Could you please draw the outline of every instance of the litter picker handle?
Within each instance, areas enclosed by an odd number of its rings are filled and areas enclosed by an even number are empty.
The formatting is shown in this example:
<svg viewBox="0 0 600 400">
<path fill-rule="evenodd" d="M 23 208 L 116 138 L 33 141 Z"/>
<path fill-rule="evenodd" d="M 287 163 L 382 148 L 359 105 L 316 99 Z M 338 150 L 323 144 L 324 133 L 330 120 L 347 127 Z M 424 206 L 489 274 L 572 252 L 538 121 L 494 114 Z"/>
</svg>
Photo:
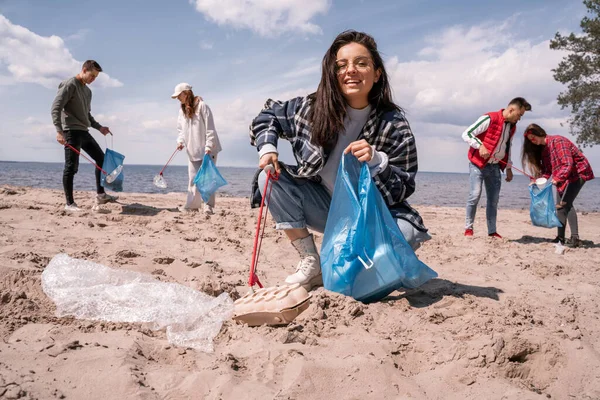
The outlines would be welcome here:
<svg viewBox="0 0 600 400">
<path fill-rule="evenodd" d="M 263 170 L 268 173 L 273 177 L 277 176 L 276 175 L 275 166 L 274 168 L 273 164 L 268 164 Z"/>
<path fill-rule="evenodd" d="M 278 180 L 278 176 L 275 172 L 273 165 L 268 165 L 263 169 L 267 174 L 267 178 L 265 184 L 257 221 L 257 225 L 255 233 L 252 257 L 248 283 L 251 289 L 256 283 L 261 289 L 263 286 L 256 273 L 260 251 L 268 214 L 268 209 L 272 186 L 273 181 Z M 263 210 L 265 215 L 263 220 Z M 261 224 L 262 226 L 262 233 L 261 230 Z"/>
<path fill-rule="evenodd" d="M 531 179 L 535 179 L 535 178 L 521 170 L 515 167 L 513 163 L 510 168 L 512 168 L 518 171 Z M 508 166 L 508 163 L 503 160 L 497 159 L 496 157 L 492 156 L 491 157 L 491 158 Z"/>
<path fill-rule="evenodd" d="M 83 157 L 87 160 L 103 173 L 106 175 L 108 175 L 109 174 L 105 171 L 93 161 L 68 143 L 65 143 L 65 146 L 69 147 L 72 150 Z"/>
<path fill-rule="evenodd" d="M 175 150 L 165 165 L 161 170 L 159 174 L 160 175 L 162 175 L 164 171 L 175 155 L 179 150 L 179 148 L 176 148 Z"/>
</svg>

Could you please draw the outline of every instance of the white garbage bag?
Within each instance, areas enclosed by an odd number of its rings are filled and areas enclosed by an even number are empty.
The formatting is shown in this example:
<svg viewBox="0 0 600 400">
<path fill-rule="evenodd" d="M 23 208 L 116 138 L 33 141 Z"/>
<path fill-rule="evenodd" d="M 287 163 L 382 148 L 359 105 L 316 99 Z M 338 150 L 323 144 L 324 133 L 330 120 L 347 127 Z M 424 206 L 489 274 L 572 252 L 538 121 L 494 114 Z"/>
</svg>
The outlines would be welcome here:
<svg viewBox="0 0 600 400">
<path fill-rule="evenodd" d="M 58 316 L 73 316 L 77 318 L 115 322 L 150 323 L 153 330 L 166 328 L 167 340 L 174 345 L 194 348 L 206 352 L 213 352 L 213 339 L 219 332 L 224 321 L 232 317 L 233 311 L 233 302 L 226 292 L 216 298 L 182 285 L 174 283 L 160 282 L 149 275 L 131 271 L 114 269 L 89 261 L 72 258 L 65 254 L 58 254 L 50 262 L 42 274 L 42 287 L 47 296 L 56 304 Z"/>
</svg>

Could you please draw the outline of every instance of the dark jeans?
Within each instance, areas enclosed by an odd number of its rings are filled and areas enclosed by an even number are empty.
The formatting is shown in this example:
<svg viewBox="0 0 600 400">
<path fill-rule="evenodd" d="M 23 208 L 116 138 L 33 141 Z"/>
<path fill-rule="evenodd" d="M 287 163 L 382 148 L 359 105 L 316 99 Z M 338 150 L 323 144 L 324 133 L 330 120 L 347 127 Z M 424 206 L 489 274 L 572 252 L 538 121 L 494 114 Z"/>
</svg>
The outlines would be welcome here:
<svg viewBox="0 0 600 400">
<path fill-rule="evenodd" d="M 98 166 L 102 167 L 104 159 L 104 153 L 98 144 L 88 131 L 72 130 L 63 132 L 67 143 L 80 151 L 83 150 L 93 159 Z M 79 160 L 79 154 L 65 145 L 65 166 L 63 174 L 63 184 L 67 205 L 74 203 L 73 192 L 73 187 L 74 175 L 78 172 Z M 104 193 L 104 189 L 101 185 L 101 171 L 96 168 L 95 172 L 97 193 L 100 194 Z"/>
<path fill-rule="evenodd" d="M 571 231 L 571 236 L 578 238 L 578 223 L 576 210 L 573 204 L 585 182 L 581 178 L 577 181 L 569 183 L 566 189 L 563 193 L 561 199 L 559 194 L 557 201 L 563 204 L 562 208 L 557 208 L 557 217 L 563 226 L 558 228 L 558 236 L 564 239 L 566 230 L 567 220 Z"/>
</svg>

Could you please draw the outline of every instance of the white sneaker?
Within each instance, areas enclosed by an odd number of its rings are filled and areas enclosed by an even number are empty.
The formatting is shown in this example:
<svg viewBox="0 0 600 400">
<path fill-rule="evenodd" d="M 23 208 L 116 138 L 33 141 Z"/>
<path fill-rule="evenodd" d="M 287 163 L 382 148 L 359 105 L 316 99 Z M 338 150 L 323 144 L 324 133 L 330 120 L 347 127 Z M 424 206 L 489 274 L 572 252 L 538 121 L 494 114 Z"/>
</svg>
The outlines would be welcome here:
<svg viewBox="0 0 600 400">
<path fill-rule="evenodd" d="M 323 285 L 321 269 L 319 260 L 312 256 L 303 257 L 298 264 L 295 273 L 289 276 L 285 279 L 285 283 L 289 285 L 299 283 L 305 290 L 309 291 L 314 287 Z"/>
<path fill-rule="evenodd" d="M 104 193 L 102 194 L 98 194 L 96 198 L 96 203 L 99 204 L 105 204 L 111 202 L 115 202 L 118 200 L 118 196 L 113 196 L 106 194 L 108 193 Z"/>
<path fill-rule="evenodd" d="M 72 203 L 72 204 L 65 205 L 65 211 L 72 212 L 79 212 L 83 210 L 79 208 L 76 203 Z"/>
<path fill-rule="evenodd" d="M 204 213 L 208 215 L 214 215 L 214 210 L 212 206 L 205 204 L 204 207 Z"/>
<path fill-rule="evenodd" d="M 320 257 L 316 248 L 312 234 L 310 235 L 304 238 L 293 241 L 292 244 L 296 249 L 300 256 L 300 261 L 297 266 L 295 273 L 287 277 L 285 281 L 286 284 L 293 284 L 297 283 L 304 287 L 309 292 L 314 286 L 323 286 L 320 264 Z"/>
</svg>

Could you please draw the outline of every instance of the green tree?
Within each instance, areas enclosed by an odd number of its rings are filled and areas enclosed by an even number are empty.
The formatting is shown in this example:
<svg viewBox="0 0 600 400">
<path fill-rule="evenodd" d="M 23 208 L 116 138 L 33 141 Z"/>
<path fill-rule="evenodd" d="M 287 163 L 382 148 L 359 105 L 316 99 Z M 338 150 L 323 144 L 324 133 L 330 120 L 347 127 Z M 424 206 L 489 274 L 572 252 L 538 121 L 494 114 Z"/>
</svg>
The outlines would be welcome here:
<svg viewBox="0 0 600 400">
<path fill-rule="evenodd" d="M 557 100 L 562 109 L 571 108 L 571 116 L 569 120 L 571 133 L 577 137 L 577 142 L 585 147 L 600 143 L 600 0 L 583 0 L 584 4 L 587 8 L 587 15 L 582 19 L 580 26 L 582 30 L 581 34 L 572 33 L 566 37 L 557 32 L 555 37 L 550 43 L 550 48 L 556 50 L 565 50 L 570 53 L 562 59 L 557 68 L 552 70 L 556 81 L 567 85 L 567 90 L 559 94 Z"/>
</svg>

